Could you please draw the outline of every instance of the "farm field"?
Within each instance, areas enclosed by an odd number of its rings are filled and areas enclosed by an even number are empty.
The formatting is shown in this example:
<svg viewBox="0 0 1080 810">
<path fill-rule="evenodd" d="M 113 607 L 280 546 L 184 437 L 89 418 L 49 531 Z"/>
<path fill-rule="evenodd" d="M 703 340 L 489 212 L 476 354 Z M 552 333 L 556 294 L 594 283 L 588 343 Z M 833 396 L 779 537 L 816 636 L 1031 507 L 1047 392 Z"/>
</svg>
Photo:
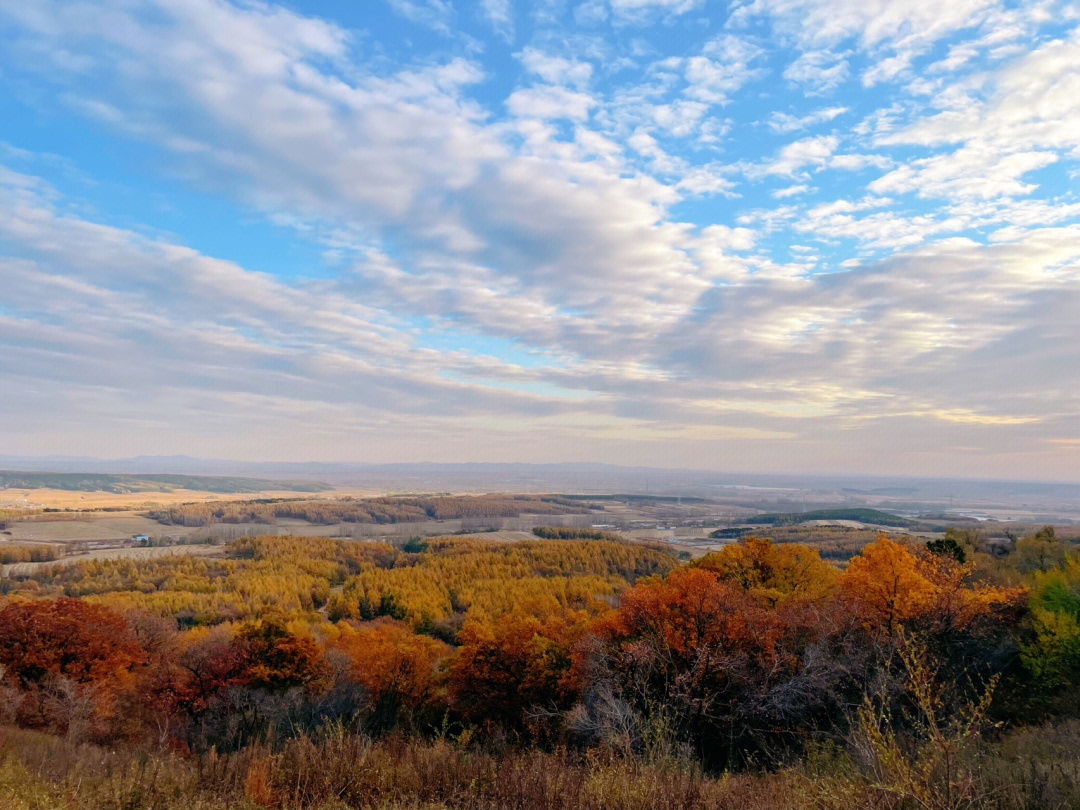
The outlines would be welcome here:
<svg viewBox="0 0 1080 810">
<path fill-rule="evenodd" d="M 148 504 L 146 508 L 118 511 L 114 509 L 39 513 L 35 510 L 8 509 L 4 528 L 0 529 L 0 542 L 76 543 L 94 541 L 125 541 L 136 535 L 146 535 L 155 540 L 164 538 L 179 541 L 195 537 L 223 540 L 247 535 L 267 534 L 351 537 L 370 539 L 401 539 L 415 535 L 428 536 L 474 532 L 504 531 L 510 533 L 529 533 L 535 525 L 589 524 L 591 518 L 586 514 L 533 514 L 510 517 L 499 516 L 377 523 L 335 522 L 315 523 L 295 518 L 277 518 L 264 522 L 207 520 L 204 524 L 187 526 L 170 522 L 164 523 L 149 516 L 163 507 L 158 504 Z M 215 498 L 182 503 L 212 504 Z"/>
<path fill-rule="evenodd" d="M 0 509 L 55 509 L 70 510 L 89 509 L 93 510 L 118 509 L 143 510 L 192 502 L 230 501 L 237 498 L 236 493 L 211 492 L 199 490 L 175 489 L 168 491 L 113 492 L 101 491 L 84 491 L 43 488 L 28 489 L 27 488 L 0 488 Z M 298 492 L 290 490 L 268 489 L 244 494 L 245 498 L 276 499 L 298 497 Z M 365 497 L 381 494 L 375 491 L 350 488 L 332 491 L 332 496 L 355 497 Z"/>
<path fill-rule="evenodd" d="M 9 519 L 1 537 L 11 542 L 45 542 L 74 543 L 92 541 L 123 541 L 140 534 L 161 535 L 162 526 L 139 511 L 109 512 L 52 513 Z M 169 532 L 170 536 L 185 537 L 191 534 L 191 530 L 184 527 L 177 527 L 177 531 Z"/>
<path fill-rule="evenodd" d="M 846 560 L 881 531 L 895 537 L 931 539 L 942 536 L 943 521 L 912 523 L 911 527 L 871 524 L 846 518 L 824 519 L 814 516 L 785 518 L 784 525 L 774 525 L 774 516 L 767 525 L 754 525 L 754 509 L 701 499 L 623 496 L 571 497 L 554 512 L 546 511 L 563 496 L 479 495 L 387 496 L 353 490 L 313 495 L 266 493 L 240 499 L 215 493 L 185 493 L 187 500 L 143 503 L 142 508 L 120 509 L 117 505 L 56 511 L 31 508 L 7 508 L 6 526 L 0 530 L 0 544 L 63 544 L 66 555 L 101 547 L 124 548 L 137 536 L 147 536 L 150 544 L 221 543 L 241 537 L 263 535 L 349 538 L 400 544 L 414 536 L 473 535 L 509 541 L 528 539 L 535 526 L 599 527 L 635 542 L 662 544 L 692 559 L 722 548 L 741 532 L 812 545 L 829 559 Z M 414 519 L 418 504 L 428 504 L 427 510 L 469 511 L 468 516 Z M 1034 531 L 1039 525 L 984 522 L 981 529 L 1002 536 L 1013 524 L 1016 531 Z M 1080 527 L 1060 526 L 1065 537 L 1080 534 Z M 392 510 L 384 516 L 369 516 L 369 509 Z M 107 495 L 109 499 L 135 497 Z"/>
</svg>

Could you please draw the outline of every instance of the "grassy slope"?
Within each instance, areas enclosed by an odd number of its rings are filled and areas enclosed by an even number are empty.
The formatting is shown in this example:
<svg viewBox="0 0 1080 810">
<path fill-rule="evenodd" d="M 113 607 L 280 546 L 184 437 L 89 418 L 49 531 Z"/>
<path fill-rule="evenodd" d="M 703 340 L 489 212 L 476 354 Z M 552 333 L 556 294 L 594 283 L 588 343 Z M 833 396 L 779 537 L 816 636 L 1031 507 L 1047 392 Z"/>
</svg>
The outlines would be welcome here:
<svg viewBox="0 0 1080 810">
<path fill-rule="evenodd" d="M 73 491 L 124 493 L 141 492 L 164 492 L 180 489 L 217 493 L 250 493 L 266 491 L 320 492 L 331 488 L 327 485 L 317 482 L 296 482 L 237 477 L 201 476 L 165 474 L 142 474 L 138 475 L 95 473 L 63 473 L 41 472 L 0 471 L 0 488 L 23 489 L 49 489 Z"/>
</svg>

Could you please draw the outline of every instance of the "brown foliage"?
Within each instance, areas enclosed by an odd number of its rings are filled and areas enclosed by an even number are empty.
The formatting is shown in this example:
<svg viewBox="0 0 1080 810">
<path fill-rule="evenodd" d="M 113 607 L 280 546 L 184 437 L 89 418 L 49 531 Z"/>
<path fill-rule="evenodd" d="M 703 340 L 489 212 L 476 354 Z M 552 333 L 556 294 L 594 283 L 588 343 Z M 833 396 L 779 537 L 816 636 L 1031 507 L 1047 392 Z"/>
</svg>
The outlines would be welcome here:
<svg viewBox="0 0 1080 810">
<path fill-rule="evenodd" d="M 79 684 L 102 684 L 119 682 L 136 665 L 145 659 L 145 653 L 136 642 L 123 615 L 107 607 L 69 598 L 52 600 L 7 600 L 0 609 L 0 664 L 24 687 L 40 684 L 49 674 L 68 678 Z"/>
<path fill-rule="evenodd" d="M 101 733 L 112 718 L 117 694 L 131 683 L 134 669 L 146 660 L 146 654 L 136 641 L 124 616 L 108 608 L 74 599 L 35 601 L 9 600 L 0 607 L 0 669 L 22 692 L 18 713 L 20 721 L 31 726 L 48 726 L 62 730 L 76 737 L 88 732 Z"/>
<path fill-rule="evenodd" d="M 577 692 L 571 673 L 573 644 L 585 633 L 590 616 L 586 611 L 562 610 L 557 604 L 538 602 L 530 606 L 524 604 L 519 611 L 502 615 L 494 622 L 473 621 L 466 624 L 460 634 L 461 647 L 454 659 L 450 675 L 450 692 L 454 707 L 470 722 L 493 721 L 511 729 L 521 729 L 528 720 L 527 712 L 539 710 L 539 717 L 556 715 L 570 706 Z"/>
<path fill-rule="evenodd" d="M 344 652 L 349 660 L 351 677 L 364 686 L 368 692 L 370 704 L 421 710 L 432 705 L 440 695 L 436 671 L 451 652 L 448 645 L 430 637 L 416 634 L 404 623 L 386 619 L 381 619 L 373 622 L 352 625 L 344 622 L 338 624 L 336 636 L 331 643 L 333 648 Z"/>
</svg>

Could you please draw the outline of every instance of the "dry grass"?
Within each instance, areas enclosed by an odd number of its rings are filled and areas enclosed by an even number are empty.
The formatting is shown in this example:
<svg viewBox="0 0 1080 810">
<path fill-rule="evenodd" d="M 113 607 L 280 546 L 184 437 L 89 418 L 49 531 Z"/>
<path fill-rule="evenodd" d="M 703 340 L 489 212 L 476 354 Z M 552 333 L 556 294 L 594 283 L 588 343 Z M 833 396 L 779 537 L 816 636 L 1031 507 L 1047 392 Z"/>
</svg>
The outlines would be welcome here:
<svg viewBox="0 0 1080 810">
<path fill-rule="evenodd" d="M 263 808 L 387 810 L 767 810 L 905 810 L 921 806 L 861 778 L 847 754 L 838 750 L 808 766 L 770 773 L 705 776 L 691 763 L 655 765 L 608 754 L 524 751 L 495 754 L 467 750 L 448 741 L 371 740 L 337 732 L 320 741 L 299 737 L 274 750 L 254 746 L 236 754 L 187 757 L 167 752 L 115 751 L 92 746 L 78 746 L 40 733 L 0 728 L 0 810 L 237 810 Z M 1080 722 L 1072 721 L 1058 725 L 1016 730 L 980 751 L 976 765 L 983 789 L 969 810 L 1066 810 L 1080 806 Z"/>
<path fill-rule="evenodd" d="M 806 766 L 772 773 L 705 776 L 692 763 L 657 765 L 596 752 L 585 755 L 531 751 L 491 754 L 464 749 L 448 741 L 423 742 L 394 739 L 377 742 L 349 734 L 334 733 L 319 742 L 298 737 L 274 751 L 256 746 L 234 754 L 188 758 L 167 752 L 114 751 L 92 746 L 77 746 L 45 734 L 0 728 L 0 810 L 254 810 L 259 807 L 332 810 L 676 810 L 903 810 L 921 806 L 861 776 L 846 753 L 838 749 Z M 982 789 L 969 810 L 1067 810 L 1080 807 L 1080 721 L 1016 730 L 980 750 L 975 765 Z"/>
<path fill-rule="evenodd" d="M 526 752 L 496 755 L 464 751 L 448 742 L 413 742 L 394 740 L 377 743 L 355 736 L 338 733 L 319 743 L 303 738 L 293 740 L 276 752 L 254 747 L 233 755 L 185 759 L 167 752 L 151 755 L 72 745 L 34 732 L 3 730 L 0 734 L 0 810 L 134 810 L 168 808 L 178 810 L 219 810 L 256 807 L 385 810 L 452 808 L 462 810 L 640 810 L 809 808 L 794 774 L 707 778 L 692 769 L 670 770 L 612 757 L 577 757 L 564 753 Z"/>
<path fill-rule="evenodd" d="M 1061 810 L 1080 808 L 1080 720 L 1071 720 L 1058 724 L 1019 728 L 1004 737 L 1000 743 L 985 752 L 981 768 L 987 781 L 987 788 L 1000 797 L 1004 806 L 1010 808 Z"/>
</svg>

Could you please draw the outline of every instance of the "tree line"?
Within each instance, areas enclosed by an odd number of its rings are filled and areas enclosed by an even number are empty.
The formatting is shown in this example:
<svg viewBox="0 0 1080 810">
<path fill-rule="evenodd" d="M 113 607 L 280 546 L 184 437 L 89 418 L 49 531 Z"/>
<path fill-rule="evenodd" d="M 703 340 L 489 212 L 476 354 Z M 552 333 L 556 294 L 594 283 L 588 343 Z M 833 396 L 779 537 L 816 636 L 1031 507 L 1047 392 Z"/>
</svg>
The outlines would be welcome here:
<svg viewBox="0 0 1080 810">
<path fill-rule="evenodd" d="M 190 503 L 151 510 L 148 515 L 162 524 L 203 527 L 218 523 L 271 523 L 279 519 L 295 519 L 321 525 L 345 523 L 386 524 L 435 520 L 478 518 L 517 517 L 523 514 L 573 514 L 601 507 L 557 496 L 505 495 L 464 495 L 456 496 L 395 497 L 324 499 L 262 499 L 239 501 Z"/>
</svg>

